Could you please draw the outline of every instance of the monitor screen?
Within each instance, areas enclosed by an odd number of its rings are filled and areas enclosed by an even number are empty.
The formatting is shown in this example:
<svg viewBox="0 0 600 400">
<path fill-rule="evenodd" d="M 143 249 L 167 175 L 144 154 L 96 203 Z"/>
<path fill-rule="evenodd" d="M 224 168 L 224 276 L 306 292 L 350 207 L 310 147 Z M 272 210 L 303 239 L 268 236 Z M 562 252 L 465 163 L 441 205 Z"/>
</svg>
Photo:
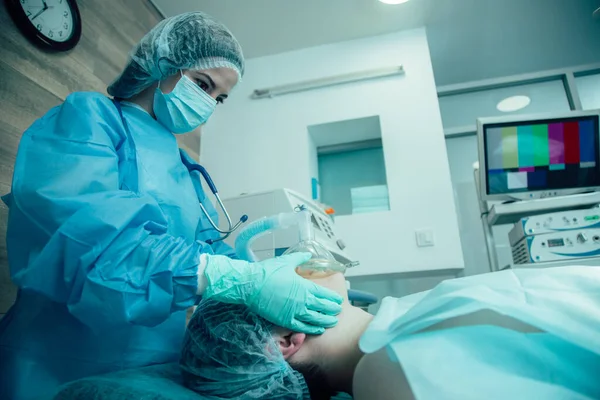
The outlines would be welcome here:
<svg viewBox="0 0 600 400">
<path fill-rule="evenodd" d="M 512 194 L 525 192 L 583 188 L 600 186 L 599 129 L 599 115 L 592 115 L 560 119 L 488 124 L 483 125 L 483 134 L 485 154 L 486 192 L 489 195 Z"/>
</svg>

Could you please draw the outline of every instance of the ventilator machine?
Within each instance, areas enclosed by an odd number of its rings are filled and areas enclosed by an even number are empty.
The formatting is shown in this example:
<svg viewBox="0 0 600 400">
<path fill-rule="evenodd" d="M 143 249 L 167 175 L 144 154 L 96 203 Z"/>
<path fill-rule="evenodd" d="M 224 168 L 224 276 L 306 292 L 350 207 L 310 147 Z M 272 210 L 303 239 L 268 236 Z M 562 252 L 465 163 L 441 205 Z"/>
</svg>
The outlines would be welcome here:
<svg viewBox="0 0 600 400">
<path fill-rule="evenodd" d="M 238 232 L 233 232 L 226 242 L 235 248 L 241 258 L 261 260 L 282 255 L 287 251 L 298 245 L 302 238 L 308 240 L 318 249 L 316 253 L 310 250 L 314 256 L 325 250 L 339 263 L 347 268 L 356 266 L 360 263 L 347 253 L 345 243 L 337 236 L 333 219 L 322 210 L 316 203 L 289 189 L 279 189 L 271 191 L 241 195 L 223 201 L 229 211 L 235 215 L 239 212 L 248 215 L 248 224 Z M 251 238 L 251 256 L 244 247 L 240 255 L 240 241 L 244 243 Z M 300 210 L 307 213 L 300 214 Z"/>
<path fill-rule="evenodd" d="M 297 271 L 302 277 L 321 278 L 337 272 L 344 273 L 349 268 L 357 267 L 360 263 L 347 252 L 345 242 L 336 235 L 334 220 L 315 202 L 291 190 L 283 188 L 275 190 L 243 195 L 222 200 L 226 207 L 234 216 L 240 213 L 248 215 L 248 223 L 244 228 L 231 234 L 225 241 L 235 249 L 239 258 L 249 261 L 257 261 L 295 252 L 309 252 L 314 255 L 309 262 L 298 267 Z M 348 294 L 351 304 L 364 308 L 377 302 L 378 298 L 370 293 L 349 289 Z"/>
</svg>

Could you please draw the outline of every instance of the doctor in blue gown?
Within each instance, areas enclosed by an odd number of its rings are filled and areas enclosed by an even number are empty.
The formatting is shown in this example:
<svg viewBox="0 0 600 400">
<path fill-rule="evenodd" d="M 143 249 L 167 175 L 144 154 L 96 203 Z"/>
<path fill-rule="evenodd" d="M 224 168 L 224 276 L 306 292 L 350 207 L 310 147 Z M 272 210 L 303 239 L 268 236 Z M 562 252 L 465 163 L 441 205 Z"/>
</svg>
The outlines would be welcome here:
<svg viewBox="0 0 600 400">
<path fill-rule="evenodd" d="M 301 254 L 253 263 L 235 259 L 233 250 L 220 241 L 199 206 L 200 201 L 216 221 L 215 209 L 203 192 L 197 172 L 187 170 L 173 134 L 188 133 L 207 121 L 218 103 L 222 103 L 244 72 L 244 59 L 238 42 L 223 25 L 198 11 L 163 20 L 134 47 L 129 64 L 108 90 L 115 100 L 98 93 L 74 93 L 38 120 L 24 133 L 18 152 L 11 194 L 2 197 L 9 207 L 8 251 L 12 280 L 20 287 L 16 303 L 0 322 L 0 399 L 28 399 L 49 394 L 62 383 L 90 375 L 177 360 L 185 328 L 185 310 L 196 303 L 200 295 L 224 302 L 244 304 L 270 321 L 303 332 L 317 334 L 336 323 L 342 298 L 295 275 L 294 267 L 308 260 L 311 255 Z"/>
</svg>

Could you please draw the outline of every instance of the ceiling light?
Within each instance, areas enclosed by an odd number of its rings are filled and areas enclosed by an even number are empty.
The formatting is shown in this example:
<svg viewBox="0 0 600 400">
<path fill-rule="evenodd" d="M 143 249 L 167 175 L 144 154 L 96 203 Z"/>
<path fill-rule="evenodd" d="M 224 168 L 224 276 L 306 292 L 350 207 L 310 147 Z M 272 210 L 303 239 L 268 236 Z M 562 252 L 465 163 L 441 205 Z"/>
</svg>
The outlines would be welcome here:
<svg viewBox="0 0 600 400">
<path fill-rule="evenodd" d="M 392 4 L 392 5 L 404 3 L 410 0 L 378 0 L 381 2 L 387 4 Z"/>
<path fill-rule="evenodd" d="M 526 107 L 531 103 L 531 99 L 527 96 L 521 95 L 516 96 L 512 96 L 504 99 L 500 101 L 497 105 L 497 109 L 502 112 L 513 112 L 522 109 Z"/>
</svg>

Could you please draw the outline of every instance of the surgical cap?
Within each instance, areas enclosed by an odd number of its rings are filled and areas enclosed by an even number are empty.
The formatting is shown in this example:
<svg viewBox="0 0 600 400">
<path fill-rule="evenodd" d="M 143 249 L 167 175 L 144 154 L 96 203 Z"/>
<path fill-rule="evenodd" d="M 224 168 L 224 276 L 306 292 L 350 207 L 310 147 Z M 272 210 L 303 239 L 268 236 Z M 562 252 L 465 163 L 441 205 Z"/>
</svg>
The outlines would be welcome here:
<svg viewBox="0 0 600 400">
<path fill-rule="evenodd" d="M 118 98 L 128 98 L 139 93 L 154 83 L 174 74 L 183 69 L 207 69 L 223 67 L 230 68 L 236 71 L 240 80 L 244 71 L 244 59 L 240 45 L 230 31 L 222 24 L 206 14 L 199 12 L 189 12 L 163 20 L 144 36 L 138 44 L 132 51 L 129 62 L 122 73 L 108 88 L 108 94 Z"/>
<path fill-rule="evenodd" d="M 184 383 L 189 388 L 202 395 L 220 399 L 310 399 L 308 388 L 302 375 L 296 371 L 285 361 L 277 343 L 272 335 L 273 325 L 247 309 L 245 306 L 220 303 L 213 300 L 201 301 L 189 323 L 183 345 L 180 362 Z"/>
</svg>

